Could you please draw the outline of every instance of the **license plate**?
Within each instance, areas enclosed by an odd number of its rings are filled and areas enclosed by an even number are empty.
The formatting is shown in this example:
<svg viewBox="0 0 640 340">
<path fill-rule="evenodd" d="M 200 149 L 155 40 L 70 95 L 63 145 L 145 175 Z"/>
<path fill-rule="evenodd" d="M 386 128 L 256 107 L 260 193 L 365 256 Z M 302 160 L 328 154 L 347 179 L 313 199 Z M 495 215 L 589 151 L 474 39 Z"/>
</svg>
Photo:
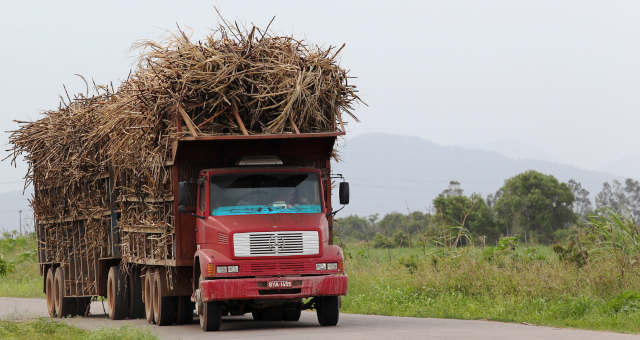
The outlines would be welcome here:
<svg viewBox="0 0 640 340">
<path fill-rule="evenodd" d="M 292 287 L 292 282 L 290 281 L 271 281 L 267 283 L 267 286 L 270 288 L 285 288 Z"/>
</svg>

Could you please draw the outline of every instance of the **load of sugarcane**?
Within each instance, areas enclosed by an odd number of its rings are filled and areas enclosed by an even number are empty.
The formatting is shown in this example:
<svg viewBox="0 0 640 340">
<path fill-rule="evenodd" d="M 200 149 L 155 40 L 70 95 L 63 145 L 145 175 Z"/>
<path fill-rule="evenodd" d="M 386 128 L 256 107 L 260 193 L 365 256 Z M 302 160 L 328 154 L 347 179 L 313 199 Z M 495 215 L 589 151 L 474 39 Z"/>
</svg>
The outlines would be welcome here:
<svg viewBox="0 0 640 340">
<path fill-rule="evenodd" d="M 336 59 L 342 48 L 313 46 L 289 36 L 277 36 L 255 26 L 241 29 L 236 25 L 225 22 L 201 41 L 193 41 L 181 29 L 164 43 L 148 41 L 137 44 L 141 52 L 136 68 L 118 87 L 88 84 L 85 93 L 61 96 L 59 109 L 44 112 L 44 118 L 31 122 L 18 122 L 21 126 L 10 134 L 13 160 L 23 155 L 29 166 L 25 181 L 34 184 L 35 194 L 31 203 L 38 221 L 62 221 L 99 215 L 107 204 L 109 190 L 117 193 L 119 202 L 130 202 L 122 206 L 120 226 L 131 228 L 156 228 L 163 234 L 171 233 L 172 222 L 168 205 L 160 203 L 150 207 L 149 198 L 158 202 L 171 195 L 168 170 L 165 165 L 171 158 L 172 142 L 181 137 L 232 134 L 275 134 L 321 132 L 344 130 L 345 118 L 357 119 L 353 113 L 354 105 L 360 101 L 356 87 L 350 83 L 347 71 L 339 66 Z M 113 180 L 113 187 L 108 190 L 99 181 L 107 175 Z"/>
</svg>

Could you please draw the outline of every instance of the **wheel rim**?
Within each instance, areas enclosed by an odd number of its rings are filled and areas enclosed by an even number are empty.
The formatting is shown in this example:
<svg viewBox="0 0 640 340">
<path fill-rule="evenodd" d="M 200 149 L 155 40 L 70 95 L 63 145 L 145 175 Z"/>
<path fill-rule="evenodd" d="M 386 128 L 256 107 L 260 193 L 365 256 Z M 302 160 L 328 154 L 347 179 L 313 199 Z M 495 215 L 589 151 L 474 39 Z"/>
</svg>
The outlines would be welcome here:
<svg viewBox="0 0 640 340">
<path fill-rule="evenodd" d="M 109 277 L 107 284 L 107 295 L 110 317 L 113 313 L 114 309 L 114 285 L 111 277 Z"/>
<path fill-rule="evenodd" d="M 150 282 L 150 275 L 146 273 L 145 278 L 145 287 L 144 291 L 145 301 L 145 311 L 148 323 L 152 323 L 153 321 L 153 306 L 151 286 L 152 286 Z"/>
<path fill-rule="evenodd" d="M 59 277 L 57 274 L 56 276 L 53 283 L 54 299 L 54 307 L 56 312 L 56 316 L 60 317 L 64 316 L 61 313 L 62 298 L 63 296 L 62 287 L 60 286 Z"/>
<path fill-rule="evenodd" d="M 152 296 L 153 304 L 154 317 L 156 324 L 160 324 L 162 320 L 161 319 L 162 315 L 161 314 L 161 299 L 162 299 L 159 275 L 157 273 L 154 275 L 153 286 L 153 298 Z"/>
<path fill-rule="evenodd" d="M 47 302 L 48 311 L 50 316 L 53 317 L 55 316 L 55 305 L 53 287 L 52 271 L 50 269 L 48 270 L 47 271 L 46 282 L 46 286 L 45 286 Z"/>
</svg>

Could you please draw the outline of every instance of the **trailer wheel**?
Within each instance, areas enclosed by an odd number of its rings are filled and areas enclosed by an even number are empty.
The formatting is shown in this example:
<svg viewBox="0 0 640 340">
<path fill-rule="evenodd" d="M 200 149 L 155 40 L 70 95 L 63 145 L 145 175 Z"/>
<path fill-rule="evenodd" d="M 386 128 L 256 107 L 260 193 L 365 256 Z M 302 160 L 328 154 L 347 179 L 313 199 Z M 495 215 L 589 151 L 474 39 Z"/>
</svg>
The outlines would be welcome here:
<svg viewBox="0 0 640 340">
<path fill-rule="evenodd" d="M 153 276 L 151 271 L 147 271 L 144 277 L 144 296 L 145 316 L 148 323 L 150 324 L 154 323 L 153 304 Z"/>
<path fill-rule="evenodd" d="M 126 282 L 126 278 L 122 277 L 118 266 L 111 266 L 108 273 L 107 286 L 107 297 L 109 309 L 109 318 L 113 320 L 120 320 L 126 318 L 128 311 L 128 295 Z"/>
<path fill-rule="evenodd" d="M 65 288 L 64 271 L 60 266 L 54 271 L 53 289 L 54 301 L 56 316 L 60 318 L 67 316 L 73 316 L 76 310 L 74 302 L 75 302 L 73 298 L 65 297 Z"/>
<path fill-rule="evenodd" d="M 169 325 L 176 322 L 177 301 L 177 297 L 173 296 L 163 296 L 162 293 L 163 281 L 159 271 L 154 272 L 153 289 L 153 311 L 155 323 L 160 326 Z"/>
<path fill-rule="evenodd" d="M 50 317 L 55 317 L 56 315 L 55 303 L 54 282 L 54 271 L 53 267 L 49 267 L 46 272 L 45 284 L 45 288 L 48 312 Z"/>
<path fill-rule="evenodd" d="M 203 331 L 219 331 L 221 324 L 221 311 L 222 307 L 219 302 L 215 301 L 211 301 L 202 303 L 203 308 L 200 312 L 200 326 Z"/>
<path fill-rule="evenodd" d="M 129 276 L 129 317 L 132 318 L 141 318 L 145 317 L 145 306 L 143 302 L 142 295 L 142 281 L 140 277 L 140 273 L 137 268 L 133 268 Z"/>
<path fill-rule="evenodd" d="M 177 303 L 177 317 L 176 324 L 190 324 L 193 320 L 194 303 L 190 301 L 190 296 L 179 296 Z"/>
<path fill-rule="evenodd" d="M 321 326 L 334 326 L 338 323 L 339 317 L 339 300 L 337 296 L 325 296 L 321 297 L 317 297 L 318 301 L 316 308 L 317 315 L 318 321 Z"/>
</svg>

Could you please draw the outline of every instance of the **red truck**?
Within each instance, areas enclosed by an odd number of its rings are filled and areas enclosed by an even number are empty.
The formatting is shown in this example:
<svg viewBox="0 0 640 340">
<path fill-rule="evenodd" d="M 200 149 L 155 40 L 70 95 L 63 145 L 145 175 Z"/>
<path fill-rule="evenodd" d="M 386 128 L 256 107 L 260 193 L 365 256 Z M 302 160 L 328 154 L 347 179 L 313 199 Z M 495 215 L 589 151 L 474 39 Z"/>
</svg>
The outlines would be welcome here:
<svg viewBox="0 0 640 340">
<path fill-rule="evenodd" d="M 341 298 L 347 291 L 343 252 L 333 241 L 332 185 L 339 182 L 339 200 L 342 205 L 349 204 L 349 187 L 342 177 L 331 173 L 331 160 L 336 139 L 343 131 L 331 132 L 270 135 L 228 135 L 179 138 L 175 143 L 172 161 L 166 164 L 173 194 L 165 203 L 174 228 L 168 252 L 164 258 L 158 258 L 154 252 L 161 247 L 151 236 L 140 237 L 119 229 L 118 220 L 124 198 L 106 200 L 104 221 L 108 221 L 107 246 L 92 258 L 74 258 L 74 251 L 62 263 L 52 259 L 61 251 L 47 248 L 47 223 L 65 223 L 58 221 L 37 221 L 41 272 L 45 278 L 45 291 L 51 315 L 62 316 L 86 313 L 91 296 L 106 296 L 109 307 L 109 316 L 113 319 L 145 316 L 150 323 L 160 325 L 191 323 L 195 306 L 203 331 L 220 330 L 222 316 L 251 313 L 255 320 L 298 321 L 302 310 L 315 309 L 320 326 L 337 325 Z M 118 180 L 106 174 L 101 180 L 110 196 L 117 195 L 108 189 Z M 72 249 L 81 248 L 81 230 L 69 237 Z"/>
</svg>

